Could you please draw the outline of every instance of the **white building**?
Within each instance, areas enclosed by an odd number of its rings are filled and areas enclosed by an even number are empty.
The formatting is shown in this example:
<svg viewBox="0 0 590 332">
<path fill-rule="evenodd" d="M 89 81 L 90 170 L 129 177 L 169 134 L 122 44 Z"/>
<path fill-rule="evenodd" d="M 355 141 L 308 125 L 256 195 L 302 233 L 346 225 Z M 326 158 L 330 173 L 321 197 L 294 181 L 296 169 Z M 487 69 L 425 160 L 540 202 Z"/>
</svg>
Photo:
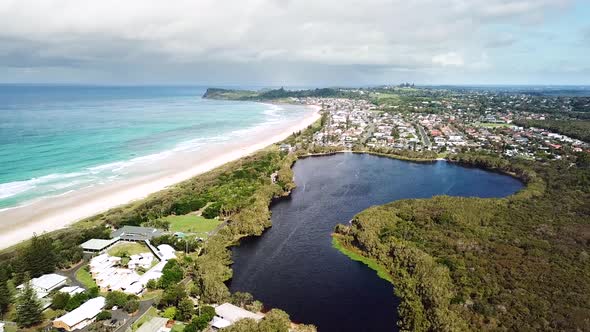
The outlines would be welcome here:
<svg viewBox="0 0 590 332">
<path fill-rule="evenodd" d="M 127 265 L 129 269 L 133 269 L 142 268 L 146 269 L 150 268 L 154 260 L 154 255 L 150 253 L 141 253 L 139 254 L 130 256 L 130 260 Z"/>
<path fill-rule="evenodd" d="M 257 321 L 261 320 L 265 316 L 258 313 L 253 313 L 247 310 L 241 308 L 230 303 L 225 303 L 214 308 L 217 316 L 212 320 L 212 326 L 218 329 L 230 326 L 239 320 L 247 318 L 253 319 Z"/>
<path fill-rule="evenodd" d="M 57 289 L 66 285 L 67 279 L 66 277 L 56 274 L 47 274 L 39 277 L 31 279 L 30 282 L 33 289 L 36 293 L 38 298 L 43 298 L 53 291 Z M 21 291 L 26 285 L 22 284 L 16 287 Z"/>
<path fill-rule="evenodd" d="M 167 261 L 171 259 L 175 259 L 176 257 L 174 248 L 167 244 L 162 244 L 157 247 L 159 254 L 163 261 Z"/>
<path fill-rule="evenodd" d="M 105 305 L 106 301 L 104 297 L 97 297 L 89 300 L 76 309 L 54 320 L 53 325 L 56 328 L 61 328 L 67 331 L 72 331 L 83 328 L 93 322 L 98 314 L 101 312 Z"/>
<path fill-rule="evenodd" d="M 68 287 L 64 287 L 59 290 L 59 292 L 64 293 L 66 293 L 72 296 L 76 294 L 84 292 L 84 288 L 77 286 L 70 286 Z"/>
</svg>

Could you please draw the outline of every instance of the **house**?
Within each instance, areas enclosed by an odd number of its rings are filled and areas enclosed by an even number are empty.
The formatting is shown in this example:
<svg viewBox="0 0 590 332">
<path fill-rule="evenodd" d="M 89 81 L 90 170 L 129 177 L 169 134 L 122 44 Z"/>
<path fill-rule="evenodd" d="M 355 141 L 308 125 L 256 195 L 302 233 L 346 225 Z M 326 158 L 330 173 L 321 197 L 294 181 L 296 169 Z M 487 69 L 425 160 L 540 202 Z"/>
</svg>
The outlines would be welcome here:
<svg viewBox="0 0 590 332">
<path fill-rule="evenodd" d="M 264 315 L 257 313 L 253 313 L 247 310 L 241 308 L 230 303 L 225 303 L 220 305 L 215 308 L 216 315 L 212 322 L 213 327 L 218 329 L 229 326 L 242 319 L 249 318 L 258 321 L 265 317 Z"/>
<path fill-rule="evenodd" d="M 75 295 L 76 294 L 84 292 L 84 288 L 77 286 L 70 286 L 68 287 L 64 287 L 59 290 L 59 292 L 68 294 L 71 296 Z"/>
<path fill-rule="evenodd" d="M 132 255 L 130 256 L 130 260 L 127 265 L 129 269 L 133 269 L 142 268 L 146 269 L 150 268 L 154 260 L 154 255 L 150 253 L 139 253 L 141 254 Z"/>
<path fill-rule="evenodd" d="M 100 274 L 109 269 L 119 265 L 122 259 L 119 257 L 110 256 L 107 254 L 102 254 L 91 259 L 89 266 L 91 274 L 95 279 L 99 273 Z"/>
<path fill-rule="evenodd" d="M 66 277 L 56 274 L 47 274 L 41 276 L 37 278 L 33 278 L 30 282 L 32 287 L 36 293 L 39 299 L 46 297 L 49 293 L 62 287 L 66 285 L 67 279 Z M 22 284 L 16 287 L 21 291 L 26 285 Z"/>
<path fill-rule="evenodd" d="M 96 254 L 97 253 L 102 253 L 106 250 L 111 247 L 118 242 L 121 238 L 116 237 L 112 239 L 91 239 L 87 241 L 80 245 L 84 253 Z"/>
<path fill-rule="evenodd" d="M 290 144 L 281 144 L 279 148 L 280 151 L 283 152 L 290 152 L 292 148 Z"/>
<path fill-rule="evenodd" d="M 155 237 L 163 235 L 163 232 L 155 228 L 144 227 L 134 226 L 123 226 L 123 227 L 113 232 L 111 235 L 112 239 L 119 238 L 124 241 L 141 242 L 141 241 L 150 240 Z"/>
<path fill-rule="evenodd" d="M 106 301 L 104 297 L 97 297 L 89 300 L 76 309 L 54 320 L 53 325 L 56 328 L 71 331 L 77 330 L 85 327 L 92 323 L 105 306 Z"/>
<path fill-rule="evenodd" d="M 167 244 L 162 244 L 157 247 L 159 256 L 162 261 L 167 261 L 171 259 L 175 259 L 176 258 L 175 249 L 169 245 Z"/>
</svg>

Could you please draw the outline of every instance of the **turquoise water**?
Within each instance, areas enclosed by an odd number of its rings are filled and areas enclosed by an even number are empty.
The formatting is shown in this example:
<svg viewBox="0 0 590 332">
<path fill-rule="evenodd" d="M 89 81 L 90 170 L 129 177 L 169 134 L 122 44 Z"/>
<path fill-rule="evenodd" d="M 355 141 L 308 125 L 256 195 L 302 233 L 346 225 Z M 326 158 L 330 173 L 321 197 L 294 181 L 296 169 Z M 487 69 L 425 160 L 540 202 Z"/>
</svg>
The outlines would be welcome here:
<svg viewBox="0 0 590 332">
<path fill-rule="evenodd" d="M 140 164 L 153 163 L 177 151 L 197 151 L 208 144 L 222 142 L 248 135 L 249 130 L 262 126 L 295 119 L 307 111 L 301 107 L 286 107 L 256 103 L 208 100 L 200 98 L 206 89 L 199 87 L 119 87 L 0 85 L 0 209 L 16 206 L 38 198 L 62 194 L 75 190 L 133 176 L 133 167 Z"/>
</svg>

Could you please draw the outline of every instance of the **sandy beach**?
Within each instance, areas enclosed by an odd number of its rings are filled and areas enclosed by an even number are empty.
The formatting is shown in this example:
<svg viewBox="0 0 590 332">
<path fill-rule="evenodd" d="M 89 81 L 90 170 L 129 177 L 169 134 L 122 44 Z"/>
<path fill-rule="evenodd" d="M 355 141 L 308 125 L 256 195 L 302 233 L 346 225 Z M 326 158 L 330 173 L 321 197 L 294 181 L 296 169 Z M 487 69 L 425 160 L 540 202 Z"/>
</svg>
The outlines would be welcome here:
<svg viewBox="0 0 590 332">
<path fill-rule="evenodd" d="M 0 211 L 0 250 L 28 239 L 35 233 L 40 234 L 66 227 L 75 222 L 118 206 L 143 198 L 148 195 L 242 157 L 286 138 L 294 132 L 302 130 L 320 118 L 318 106 L 309 106 L 312 110 L 303 118 L 293 122 L 276 125 L 269 129 L 265 128 L 253 132 L 247 137 L 235 142 L 213 144 L 196 152 L 187 152 L 175 154 L 151 166 L 141 170 L 142 176 L 84 189 L 54 197 L 45 198 L 20 207 Z"/>
</svg>

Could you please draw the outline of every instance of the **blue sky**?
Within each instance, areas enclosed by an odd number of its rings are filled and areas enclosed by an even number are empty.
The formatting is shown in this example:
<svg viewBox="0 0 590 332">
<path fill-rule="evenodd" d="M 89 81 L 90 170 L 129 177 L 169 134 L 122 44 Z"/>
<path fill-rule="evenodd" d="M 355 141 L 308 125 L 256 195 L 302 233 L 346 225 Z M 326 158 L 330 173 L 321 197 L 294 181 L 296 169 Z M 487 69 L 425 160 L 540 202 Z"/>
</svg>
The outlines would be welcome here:
<svg viewBox="0 0 590 332">
<path fill-rule="evenodd" d="M 68 0 L 5 0 L 0 2 L 0 82 L 34 83 L 151 84 L 257 85 L 362 85 L 395 83 L 409 81 L 421 84 L 590 84 L 590 1 L 573 0 L 242 0 L 238 2 L 226 0 L 179 0 L 172 2 L 145 0 L 106 0 L 89 2 Z"/>
</svg>

